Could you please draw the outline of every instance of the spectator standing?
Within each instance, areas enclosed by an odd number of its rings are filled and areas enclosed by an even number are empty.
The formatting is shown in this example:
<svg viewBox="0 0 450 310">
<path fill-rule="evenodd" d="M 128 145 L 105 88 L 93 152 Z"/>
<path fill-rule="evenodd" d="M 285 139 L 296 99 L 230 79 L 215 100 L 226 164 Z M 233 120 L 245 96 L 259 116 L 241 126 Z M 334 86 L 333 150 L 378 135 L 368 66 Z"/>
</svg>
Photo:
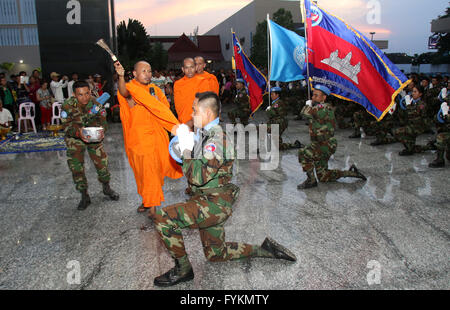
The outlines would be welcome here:
<svg viewBox="0 0 450 310">
<path fill-rule="evenodd" d="M 50 124 L 52 113 L 52 107 L 53 99 L 48 88 L 48 83 L 47 81 L 43 81 L 41 86 L 37 91 L 36 96 L 39 103 L 39 107 L 41 112 L 41 121 L 43 128 L 43 130 L 47 130 L 47 128 Z"/>
<path fill-rule="evenodd" d="M 71 78 L 72 78 L 70 82 L 68 82 L 68 98 L 70 99 L 73 95 L 73 85 L 79 78 L 78 73 L 74 73 L 76 72 L 72 73 Z"/>
<path fill-rule="evenodd" d="M 160 88 L 163 92 L 164 94 L 165 90 L 165 85 L 167 84 L 167 80 L 165 76 L 161 75 L 161 74 L 158 70 L 154 70 L 154 74 L 151 80 L 153 84 L 154 84 Z"/>
<path fill-rule="evenodd" d="M 14 120 L 15 113 L 17 109 L 12 89 L 11 88 L 7 81 L 6 77 L 2 77 L 0 80 L 0 99 L 3 103 L 3 108 L 4 108 L 10 111 L 10 112 L 13 116 L 13 123 L 15 123 Z"/>
<path fill-rule="evenodd" d="M 56 72 L 52 72 L 50 76 L 52 80 L 50 84 L 50 88 L 56 101 L 62 104 L 65 100 L 63 92 L 63 88 L 67 88 L 68 84 L 68 78 L 67 76 L 63 76 L 62 80 L 59 79 L 60 75 Z"/>
</svg>

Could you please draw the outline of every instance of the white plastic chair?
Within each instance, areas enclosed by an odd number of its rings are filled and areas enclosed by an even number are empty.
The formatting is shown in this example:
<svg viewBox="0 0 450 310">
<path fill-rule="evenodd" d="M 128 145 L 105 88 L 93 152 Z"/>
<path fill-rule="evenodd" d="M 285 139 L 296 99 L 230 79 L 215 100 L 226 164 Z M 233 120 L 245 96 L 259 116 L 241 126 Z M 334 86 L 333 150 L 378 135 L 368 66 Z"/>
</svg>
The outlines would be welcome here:
<svg viewBox="0 0 450 310">
<path fill-rule="evenodd" d="M 61 124 L 61 115 L 60 117 L 61 111 L 61 106 L 63 105 L 58 102 L 54 102 L 52 105 L 52 116 L 51 123 L 52 125 Z"/>
<path fill-rule="evenodd" d="M 23 119 L 25 126 L 25 130 L 27 133 L 28 129 L 27 124 L 27 120 L 31 121 L 33 127 L 34 133 L 37 133 L 35 123 L 34 121 L 35 117 L 35 104 L 31 102 L 24 102 L 19 105 L 19 117 L 18 121 L 19 125 L 18 128 L 19 134 L 21 131 L 21 122 Z"/>
</svg>

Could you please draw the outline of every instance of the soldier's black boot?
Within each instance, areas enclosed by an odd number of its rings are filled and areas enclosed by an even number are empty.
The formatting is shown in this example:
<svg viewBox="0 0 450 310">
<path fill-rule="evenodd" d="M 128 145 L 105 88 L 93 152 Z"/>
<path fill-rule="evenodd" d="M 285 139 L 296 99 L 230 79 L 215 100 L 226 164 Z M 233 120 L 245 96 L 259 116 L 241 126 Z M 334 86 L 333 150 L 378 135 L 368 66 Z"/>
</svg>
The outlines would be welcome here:
<svg viewBox="0 0 450 310">
<path fill-rule="evenodd" d="M 409 146 L 405 144 L 404 143 L 405 149 L 399 152 L 399 156 L 409 156 L 414 154 L 414 145 L 411 149 L 411 147 L 407 147 Z"/>
<path fill-rule="evenodd" d="M 353 177 L 361 179 L 365 181 L 368 179 L 357 169 L 357 167 L 353 164 L 349 169 L 349 171 L 354 172 L 355 175 Z"/>
<path fill-rule="evenodd" d="M 361 134 L 359 129 L 355 128 L 354 131 L 354 133 L 348 137 L 351 139 L 357 138 L 361 138 Z"/>
<path fill-rule="evenodd" d="M 91 201 L 89 196 L 87 192 L 87 190 L 83 190 L 85 191 L 81 191 L 82 196 L 81 199 L 81 200 L 77 208 L 79 210 L 84 210 L 90 205 Z"/>
<path fill-rule="evenodd" d="M 313 173 L 311 174 L 308 173 L 307 176 L 307 180 L 301 184 L 300 183 L 297 187 L 297 189 L 307 189 L 311 188 L 316 187 L 318 186 L 317 181 Z"/>
<path fill-rule="evenodd" d="M 110 199 L 115 201 L 119 200 L 120 196 L 115 192 L 111 189 L 109 183 L 102 183 L 103 187 L 103 191 L 104 195 L 108 196 Z"/>
<path fill-rule="evenodd" d="M 295 255 L 290 251 L 269 237 L 266 237 L 266 238 L 263 243 L 262 242 L 261 248 L 272 254 L 274 258 L 278 259 L 282 259 L 295 262 L 297 259 Z"/>
<path fill-rule="evenodd" d="M 294 148 L 302 148 L 305 146 L 298 140 L 297 139 L 294 143 Z"/>
<path fill-rule="evenodd" d="M 431 163 L 429 165 L 430 168 L 440 168 L 445 167 L 444 152 L 443 150 L 438 150 L 437 153 L 437 158 Z"/>
<path fill-rule="evenodd" d="M 179 259 L 175 259 L 175 266 L 164 274 L 159 276 L 154 279 L 154 286 L 167 287 L 172 286 L 182 282 L 190 281 L 190 280 L 194 279 L 194 275 L 192 267 L 186 255 L 185 257 Z"/>
</svg>

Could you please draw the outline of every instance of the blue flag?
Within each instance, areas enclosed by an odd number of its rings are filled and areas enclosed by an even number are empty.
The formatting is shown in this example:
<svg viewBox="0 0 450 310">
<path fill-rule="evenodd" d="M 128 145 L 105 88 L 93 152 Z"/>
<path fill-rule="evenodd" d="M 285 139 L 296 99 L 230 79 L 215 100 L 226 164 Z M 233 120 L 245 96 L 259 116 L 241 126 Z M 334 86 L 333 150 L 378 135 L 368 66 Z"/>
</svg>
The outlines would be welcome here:
<svg viewBox="0 0 450 310">
<path fill-rule="evenodd" d="M 304 71 L 306 67 L 306 48 L 305 39 L 294 32 L 280 26 L 269 19 L 269 24 L 271 43 L 271 60 L 270 81 L 289 82 L 304 79 Z"/>
</svg>

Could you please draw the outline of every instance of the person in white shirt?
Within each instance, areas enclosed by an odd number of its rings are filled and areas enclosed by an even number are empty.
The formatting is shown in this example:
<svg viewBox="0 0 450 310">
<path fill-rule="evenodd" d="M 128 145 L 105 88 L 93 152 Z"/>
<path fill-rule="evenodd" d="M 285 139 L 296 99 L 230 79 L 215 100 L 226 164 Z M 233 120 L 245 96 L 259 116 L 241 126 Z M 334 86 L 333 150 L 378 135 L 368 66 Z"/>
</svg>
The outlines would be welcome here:
<svg viewBox="0 0 450 310">
<path fill-rule="evenodd" d="M 165 90 L 165 86 L 167 83 L 167 79 L 163 75 L 162 76 L 158 70 L 154 70 L 154 74 L 151 81 L 152 81 L 152 83 L 159 87 L 163 92 L 164 94 Z"/>
<path fill-rule="evenodd" d="M 13 118 L 9 110 L 5 109 L 3 109 L 3 103 L 0 99 L 0 127 L 10 127 L 12 122 L 13 122 Z"/>
<path fill-rule="evenodd" d="M 63 88 L 67 87 L 68 85 L 68 78 L 67 76 L 63 76 L 63 77 L 60 81 L 59 78 L 59 74 L 55 72 L 52 72 L 50 76 L 52 80 L 50 87 L 55 98 L 57 102 L 62 103 L 64 103 L 65 100 L 63 92 Z"/>
<path fill-rule="evenodd" d="M 68 88 L 68 98 L 71 98 L 73 95 L 73 84 L 77 81 L 78 81 L 79 78 L 77 73 L 73 73 L 72 76 L 72 80 L 70 82 L 69 81 L 67 86 Z"/>
</svg>

